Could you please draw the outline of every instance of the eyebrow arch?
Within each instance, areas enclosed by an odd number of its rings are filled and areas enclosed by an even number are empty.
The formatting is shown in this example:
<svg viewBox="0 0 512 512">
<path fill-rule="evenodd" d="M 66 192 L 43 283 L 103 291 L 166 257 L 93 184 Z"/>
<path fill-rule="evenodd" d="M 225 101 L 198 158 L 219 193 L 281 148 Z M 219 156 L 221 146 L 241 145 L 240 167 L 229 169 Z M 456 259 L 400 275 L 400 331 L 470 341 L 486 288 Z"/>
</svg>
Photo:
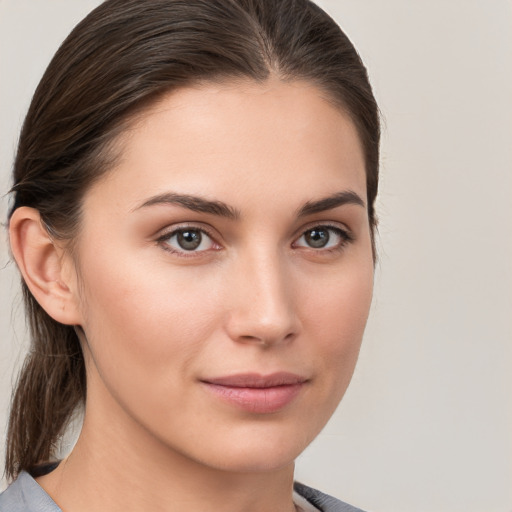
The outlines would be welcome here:
<svg viewBox="0 0 512 512">
<path fill-rule="evenodd" d="M 302 217 L 329 210 L 348 204 L 357 205 L 365 208 L 366 206 L 362 198 L 356 193 L 352 191 L 343 191 L 315 201 L 309 201 L 302 206 L 299 210 L 297 216 Z"/>
<path fill-rule="evenodd" d="M 136 208 L 134 210 L 159 204 L 163 204 L 178 205 L 193 211 L 210 214 L 235 220 L 240 218 L 240 212 L 223 202 L 215 200 L 209 200 L 199 196 L 184 194 L 180 194 L 169 192 L 152 197 Z"/>
</svg>

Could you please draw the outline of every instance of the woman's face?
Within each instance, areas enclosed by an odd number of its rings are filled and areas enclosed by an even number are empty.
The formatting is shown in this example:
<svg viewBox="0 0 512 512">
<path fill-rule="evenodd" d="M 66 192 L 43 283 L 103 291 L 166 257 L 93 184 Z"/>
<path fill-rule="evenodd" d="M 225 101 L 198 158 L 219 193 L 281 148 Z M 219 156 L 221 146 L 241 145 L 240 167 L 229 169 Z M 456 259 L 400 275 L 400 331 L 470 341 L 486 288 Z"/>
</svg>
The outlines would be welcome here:
<svg viewBox="0 0 512 512">
<path fill-rule="evenodd" d="M 372 296 L 373 268 L 370 232 L 367 213 L 364 160 L 357 133 L 348 116 L 328 102 L 317 88 L 307 84 L 272 81 L 262 84 L 214 84 L 182 89 L 163 98 L 121 137 L 122 155 L 116 167 L 86 193 L 76 259 L 79 276 L 75 294 L 87 340 L 88 399 L 85 424 L 101 428 L 102 437 L 161 453 L 177 455 L 192 462 L 223 470 L 256 471 L 287 466 L 311 442 L 328 420 L 346 390 L 356 361 Z"/>
</svg>

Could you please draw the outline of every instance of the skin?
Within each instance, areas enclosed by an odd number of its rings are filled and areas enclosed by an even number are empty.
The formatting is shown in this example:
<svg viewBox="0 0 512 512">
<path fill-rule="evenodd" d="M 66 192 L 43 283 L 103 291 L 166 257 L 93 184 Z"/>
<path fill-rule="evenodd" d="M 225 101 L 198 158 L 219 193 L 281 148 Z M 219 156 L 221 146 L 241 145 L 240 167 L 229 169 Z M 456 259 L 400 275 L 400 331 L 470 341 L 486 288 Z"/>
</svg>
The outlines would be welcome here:
<svg viewBox="0 0 512 512">
<path fill-rule="evenodd" d="M 203 511 L 212 509 L 226 511 L 290 511 L 294 460 L 324 427 L 344 394 L 353 373 L 371 301 L 373 280 L 373 263 L 367 210 L 364 159 L 356 130 L 350 119 L 311 84 L 271 80 L 264 84 L 244 83 L 208 84 L 172 92 L 151 108 L 118 140 L 122 155 L 115 168 L 89 190 L 84 197 L 82 223 L 73 256 L 46 237 L 34 211 L 19 208 L 11 220 L 11 244 L 22 273 L 37 299 L 56 320 L 82 326 L 87 373 L 87 401 L 83 430 L 71 455 L 51 474 L 37 479 L 64 511 Z M 306 379 L 297 396 L 276 412 L 256 413 L 226 402 L 205 388 L 202 380 L 247 372 L 265 375 L 280 371 L 292 372 Z M 224 203 L 235 215 L 231 218 L 152 199 L 169 193 L 193 196 Z M 359 196 L 364 204 L 350 203 L 298 216 L 304 205 L 347 191 Z M 174 229 L 204 230 L 202 244 L 195 252 L 181 249 Z M 326 247 L 310 247 L 311 229 L 325 225 L 330 238 Z"/>
</svg>

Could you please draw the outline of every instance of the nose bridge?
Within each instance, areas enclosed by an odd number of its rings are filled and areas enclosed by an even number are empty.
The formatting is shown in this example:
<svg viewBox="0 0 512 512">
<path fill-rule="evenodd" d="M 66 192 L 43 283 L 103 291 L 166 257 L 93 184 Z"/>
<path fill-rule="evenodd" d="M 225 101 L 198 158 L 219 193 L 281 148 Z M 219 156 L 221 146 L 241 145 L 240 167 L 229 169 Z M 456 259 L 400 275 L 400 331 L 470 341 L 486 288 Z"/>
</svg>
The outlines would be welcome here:
<svg viewBox="0 0 512 512">
<path fill-rule="evenodd" d="M 296 334 L 298 328 L 296 313 L 294 305 L 292 285 L 286 263 L 276 249 L 267 249 L 260 247 L 257 251 L 253 251 L 249 258 L 240 258 L 234 281 L 235 290 L 229 324 L 230 335 L 238 341 L 255 341 L 266 344 L 273 344 L 290 338 Z"/>
</svg>

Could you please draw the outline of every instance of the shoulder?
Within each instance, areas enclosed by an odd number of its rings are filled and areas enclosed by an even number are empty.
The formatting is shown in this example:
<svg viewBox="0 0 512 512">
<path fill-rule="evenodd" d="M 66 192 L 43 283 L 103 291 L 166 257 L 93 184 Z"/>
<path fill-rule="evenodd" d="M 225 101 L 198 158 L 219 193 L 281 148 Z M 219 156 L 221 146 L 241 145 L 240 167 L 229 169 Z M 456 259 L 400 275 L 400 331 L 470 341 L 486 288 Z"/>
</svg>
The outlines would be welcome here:
<svg viewBox="0 0 512 512">
<path fill-rule="evenodd" d="M 62 512 L 61 510 L 50 497 L 38 484 L 32 476 L 23 471 L 19 476 L 5 491 L 0 494 L 0 512 Z M 360 509 L 352 506 L 322 492 L 297 482 L 295 482 L 294 487 L 296 492 L 317 508 L 323 512 L 364 512 Z"/>
<path fill-rule="evenodd" d="M 323 512 L 363 512 L 362 510 L 339 500 L 322 492 L 295 481 L 294 486 L 294 490 L 317 508 Z"/>
<path fill-rule="evenodd" d="M 61 510 L 50 497 L 39 485 L 31 475 L 23 471 L 18 477 L 5 491 L 0 494 L 0 512 L 61 512 Z"/>
</svg>

